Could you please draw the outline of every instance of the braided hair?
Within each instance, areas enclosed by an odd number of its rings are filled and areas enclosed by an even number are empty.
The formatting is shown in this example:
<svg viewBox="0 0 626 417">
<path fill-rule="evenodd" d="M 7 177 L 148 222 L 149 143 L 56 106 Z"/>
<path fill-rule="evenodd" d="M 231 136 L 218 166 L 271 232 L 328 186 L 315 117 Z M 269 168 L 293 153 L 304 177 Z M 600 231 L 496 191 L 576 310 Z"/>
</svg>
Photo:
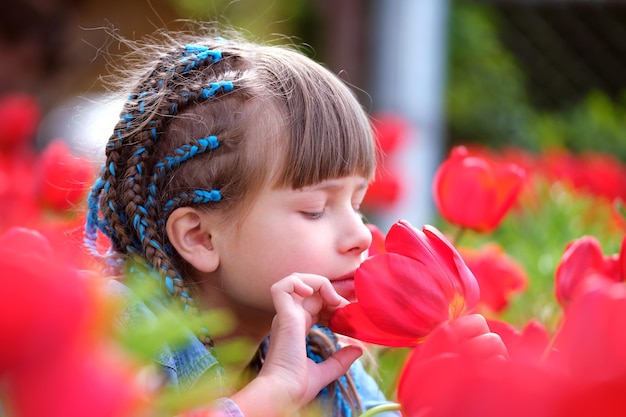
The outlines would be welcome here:
<svg viewBox="0 0 626 417">
<path fill-rule="evenodd" d="M 194 310 L 193 283 L 184 278 L 187 266 L 170 244 L 165 228 L 168 216 L 178 207 L 195 206 L 220 212 L 227 218 L 243 210 L 277 166 L 276 186 L 299 188 L 328 179 L 357 174 L 371 179 L 374 171 L 375 147 L 368 118 L 351 91 L 332 73 L 292 48 L 262 45 L 217 37 L 214 32 L 195 30 L 192 34 L 178 33 L 159 43 L 149 41 L 134 48 L 137 53 L 154 52 L 154 59 L 143 59 L 144 65 L 133 80 L 120 115 L 106 146 L 106 160 L 89 195 L 85 244 L 95 255 L 122 263 L 139 259 L 156 274 L 165 299 Z M 348 374 L 344 379 L 328 387 L 334 398 L 343 401 L 339 415 L 350 415 L 360 408 L 357 391 Z M 309 336 L 311 357 L 323 360 L 336 351 L 336 340 L 314 328 Z M 111 240 L 111 253 L 102 256 L 97 250 L 98 231 Z M 258 136 L 259 131 L 276 133 Z M 258 124 L 265 124 L 266 129 L 258 129 Z"/>
</svg>

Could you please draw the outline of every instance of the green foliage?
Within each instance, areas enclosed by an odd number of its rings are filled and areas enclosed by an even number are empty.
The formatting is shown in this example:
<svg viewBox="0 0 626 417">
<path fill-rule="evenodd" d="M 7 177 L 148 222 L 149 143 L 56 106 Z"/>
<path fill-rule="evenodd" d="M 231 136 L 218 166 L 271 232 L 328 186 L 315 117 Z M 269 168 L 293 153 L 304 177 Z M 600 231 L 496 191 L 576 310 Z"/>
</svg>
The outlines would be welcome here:
<svg viewBox="0 0 626 417">
<path fill-rule="evenodd" d="M 514 55 L 500 42 L 498 30 L 500 23 L 498 17 L 488 5 L 467 1 L 453 1 L 451 9 L 449 40 L 448 88 L 446 94 L 448 130 L 451 144 L 475 142 L 496 148 L 511 145 L 537 152 L 552 147 L 563 147 L 578 152 L 590 150 L 610 153 L 626 162 L 626 96 L 615 99 L 600 91 L 591 92 L 582 100 L 562 110 L 556 111 L 541 110 L 533 106 L 527 91 L 527 81 Z"/>
<path fill-rule="evenodd" d="M 615 155 L 622 160 L 626 160 L 626 94 L 618 100 L 613 100 L 600 91 L 591 92 L 581 103 L 567 110 L 560 112 L 544 112 L 534 114 L 529 125 L 530 132 L 543 146 L 549 145 L 565 147 L 577 152 L 591 150 Z"/>
<path fill-rule="evenodd" d="M 373 365 L 367 367 L 369 373 L 375 377 L 382 391 L 387 399 L 394 400 L 396 396 L 396 391 L 398 382 L 398 378 L 400 374 L 410 350 L 409 348 L 391 348 L 379 346 L 373 346 L 368 350 L 373 360 Z"/>
<path fill-rule="evenodd" d="M 504 142 L 528 148 L 531 147 L 525 127 L 529 117 L 528 99 L 523 86 L 523 76 L 513 57 L 498 40 L 496 27 L 494 23 L 495 17 L 490 11 L 488 7 L 466 2 L 453 2 L 450 15 L 448 46 L 449 50 L 447 104 L 448 127 L 453 140 L 480 142 L 496 146 Z"/>
<path fill-rule="evenodd" d="M 276 34 L 291 36 L 307 36 L 308 34 L 302 33 L 302 29 L 306 30 L 313 15 L 310 3 L 305 0 L 278 1 L 272 0 L 256 0 L 252 2 L 234 2 L 230 0 L 171 0 L 172 5 L 180 16 L 207 21 L 215 21 L 246 32 L 253 38 L 265 39 Z"/>
<path fill-rule="evenodd" d="M 223 310 L 215 310 L 197 311 L 185 310 L 176 304 L 169 301 L 164 301 L 160 280 L 153 271 L 148 270 L 139 265 L 135 265 L 130 268 L 125 281 L 132 291 L 132 297 L 124 302 L 132 306 L 144 304 L 150 308 L 150 314 L 138 314 L 135 307 L 129 307 L 134 311 L 133 322 L 121 329 L 114 339 L 130 357 L 139 363 L 141 368 L 148 372 L 148 377 L 160 380 L 158 376 L 149 374 L 154 366 L 154 361 L 167 347 L 174 350 L 186 344 L 195 335 L 207 333 L 213 338 L 228 337 L 235 328 L 235 321 L 231 314 Z M 214 372 L 208 372 L 194 386 L 181 391 L 177 387 L 161 386 L 151 405 L 151 415 L 167 417 L 179 414 L 183 411 L 204 405 L 217 398 L 223 390 L 223 385 L 228 386 L 232 381 L 228 381 L 228 372 L 222 372 L 218 381 Z M 234 338 L 221 344 L 220 349 L 214 352 L 222 367 L 237 366 L 248 360 L 244 355 L 254 349 L 248 340 L 238 338 Z M 205 327 L 210 323 L 210 328 Z"/>
</svg>

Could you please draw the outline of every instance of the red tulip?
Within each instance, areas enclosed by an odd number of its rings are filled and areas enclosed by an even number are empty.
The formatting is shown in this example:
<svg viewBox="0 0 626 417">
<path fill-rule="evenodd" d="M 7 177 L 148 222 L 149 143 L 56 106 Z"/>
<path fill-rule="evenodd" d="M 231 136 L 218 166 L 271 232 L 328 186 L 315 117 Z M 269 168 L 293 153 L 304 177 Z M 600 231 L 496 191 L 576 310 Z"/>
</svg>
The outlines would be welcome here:
<svg viewBox="0 0 626 417">
<path fill-rule="evenodd" d="M 2 273 L 0 296 L 0 316 L 6 318 L 0 321 L 0 331 L 4 341 L 0 346 L 0 372 L 20 367 L 35 360 L 44 362 L 71 343 L 85 323 L 85 318 L 89 310 L 89 299 L 85 283 L 78 275 L 78 271 L 65 265 L 62 259 L 58 258 L 46 238 L 34 230 L 14 228 L 3 235 L 0 241 L 0 269 Z M 42 342 L 46 349 L 42 351 Z"/>
<path fill-rule="evenodd" d="M 496 354 L 493 348 L 501 345 L 493 343 L 485 343 L 486 339 L 473 338 L 467 339 L 477 329 L 467 326 L 467 321 L 459 323 L 459 320 L 475 318 L 467 316 L 450 322 L 437 328 L 423 343 L 413 349 L 406 362 L 399 379 L 397 396 L 402 408 L 404 416 L 411 417 L 425 416 L 442 417 L 464 416 L 473 417 L 496 417 L 549 416 L 549 413 L 541 412 L 548 400 L 553 401 L 551 385 L 557 380 L 546 370 L 542 368 L 540 360 L 521 361 L 514 357 L 510 360 Z M 534 345 L 534 338 L 520 338 L 516 341 Z"/>
<path fill-rule="evenodd" d="M 81 416 L 120 417 L 131 415 L 142 404 L 144 393 L 136 383 L 134 365 L 106 339 L 105 328 L 97 321 L 96 306 L 102 300 L 97 297 L 96 287 L 73 267 L 69 266 L 43 236 L 34 230 L 13 228 L 0 238 L 0 262 L 2 290 L 0 294 L 0 333 L 4 336 L 0 347 L 0 384 L 3 388 L 3 404 L 8 407 L 9 414 L 22 417 L 77 417 Z"/>
<path fill-rule="evenodd" d="M 363 210 L 367 210 L 378 211 L 387 209 L 395 205 L 399 200 L 402 194 L 403 185 L 401 181 L 402 176 L 396 170 L 381 164 L 376 169 L 375 177 L 368 188 L 361 206 Z"/>
<path fill-rule="evenodd" d="M 57 140 L 50 143 L 41 155 L 41 176 L 39 190 L 42 201 L 56 210 L 65 210 L 76 207 L 86 195 L 88 186 L 94 173 L 94 169 L 91 162 L 85 159 L 77 157 L 71 153 L 67 144 L 61 140 Z"/>
<path fill-rule="evenodd" d="M 555 288 L 556 298 L 562 306 L 567 306 L 573 298 L 595 286 L 607 283 L 623 281 L 626 277 L 626 237 L 624 238 L 620 255 L 615 254 L 607 256 L 603 254 L 599 241 L 594 236 L 584 236 L 567 244 L 564 254 L 555 272 Z"/>
<path fill-rule="evenodd" d="M 520 332 L 510 324 L 499 320 L 488 320 L 490 330 L 499 335 L 507 348 L 510 358 L 515 361 L 529 363 L 539 363 L 548 349 L 550 341 L 550 336 L 544 326 L 532 318 Z"/>
<path fill-rule="evenodd" d="M 0 98 L 0 148 L 9 148 L 24 147 L 31 144 L 34 140 L 35 134 L 37 130 L 41 114 L 39 104 L 34 97 L 24 93 L 18 93 L 14 94 L 10 94 Z"/>
<path fill-rule="evenodd" d="M 385 154 L 393 152 L 399 148 L 407 139 L 412 130 L 411 125 L 408 120 L 397 114 L 386 112 L 373 115 L 372 120 L 372 126 L 376 136 L 378 148 Z"/>
<path fill-rule="evenodd" d="M 526 175 L 525 171 L 515 164 L 507 163 L 501 163 L 486 157 L 471 156 L 465 147 L 460 146 L 453 148 L 448 159 L 444 161 L 437 171 L 433 183 L 433 191 L 435 203 L 442 217 L 451 223 L 481 232 L 489 232 L 496 228 L 515 202 L 522 188 Z"/>
<path fill-rule="evenodd" d="M 467 265 L 477 279 L 480 289 L 480 295 L 479 308 L 485 308 L 492 312 L 500 312 L 508 307 L 510 298 L 514 295 L 523 291 L 526 287 L 528 279 L 522 266 L 516 262 L 505 253 L 501 247 L 494 243 L 477 250 L 466 248 L 459 248 L 459 251 Z"/>
<path fill-rule="evenodd" d="M 136 415 L 139 408 L 144 406 L 143 402 L 146 398 L 143 388 L 138 384 L 134 367 L 126 357 L 109 346 L 105 347 L 86 346 L 76 349 L 79 346 L 73 346 L 49 358 L 46 364 L 22 369 L 11 378 L 7 391 L 8 395 L 8 404 L 15 412 L 14 416 L 25 417 L 38 417 L 42 416 L 57 417 L 127 417 Z"/>
<path fill-rule="evenodd" d="M 385 253 L 380 253 L 365 260 L 355 273 L 355 289 L 357 301 L 335 312 L 329 326 L 335 331 L 368 342 L 390 346 L 415 346 L 438 325 L 467 313 L 475 308 L 479 298 L 478 284 L 458 253 L 442 234 L 433 226 L 426 226 L 420 231 L 403 220 L 391 227 L 385 239 Z"/>
<path fill-rule="evenodd" d="M 626 415 L 626 405 L 623 400 L 623 393 L 626 388 L 626 334 L 622 331 L 626 325 L 626 287 L 621 283 L 611 283 L 604 286 L 598 286 L 573 300 L 566 312 L 562 325 L 557 334 L 554 341 L 555 354 L 549 359 L 557 370 L 568 377 L 569 386 L 564 389 L 564 400 L 559 406 L 557 416 Z"/>
</svg>

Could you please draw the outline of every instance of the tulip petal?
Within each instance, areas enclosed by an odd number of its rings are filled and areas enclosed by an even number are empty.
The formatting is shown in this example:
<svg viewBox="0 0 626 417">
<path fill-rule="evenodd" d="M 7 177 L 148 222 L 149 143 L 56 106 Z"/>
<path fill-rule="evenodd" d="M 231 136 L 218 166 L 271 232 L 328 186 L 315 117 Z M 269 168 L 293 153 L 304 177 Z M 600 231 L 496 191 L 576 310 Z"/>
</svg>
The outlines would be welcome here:
<svg viewBox="0 0 626 417">
<path fill-rule="evenodd" d="M 372 343 L 385 346 L 398 347 L 409 347 L 414 346 L 420 341 L 409 335 L 397 334 L 385 332 L 376 324 L 371 321 L 359 302 L 355 302 L 347 306 L 336 311 L 331 318 L 329 328 L 334 332 L 348 336 L 368 343 Z"/>
<path fill-rule="evenodd" d="M 416 338 L 420 338 L 426 335 L 439 323 L 448 319 L 450 302 L 452 298 L 432 275 L 428 267 L 407 257 L 392 253 L 387 253 L 376 256 L 365 261 L 363 267 L 358 269 L 355 275 L 355 286 L 357 300 L 363 304 L 371 320 L 387 332 L 405 334 L 409 334 Z"/>
</svg>

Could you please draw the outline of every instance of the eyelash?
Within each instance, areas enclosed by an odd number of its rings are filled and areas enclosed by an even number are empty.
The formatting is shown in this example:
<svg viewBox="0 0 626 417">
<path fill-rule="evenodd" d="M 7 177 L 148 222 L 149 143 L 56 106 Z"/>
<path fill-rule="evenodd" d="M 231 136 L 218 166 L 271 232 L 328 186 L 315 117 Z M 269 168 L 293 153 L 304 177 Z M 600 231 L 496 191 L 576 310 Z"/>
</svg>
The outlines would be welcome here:
<svg viewBox="0 0 626 417">
<path fill-rule="evenodd" d="M 303 215 L 307 218 L 311 220 L 317 220 L 321 219 L 324 213 L 324 211 L 320 211 L 322 212 L 302 212 Z"/>
</svg>

